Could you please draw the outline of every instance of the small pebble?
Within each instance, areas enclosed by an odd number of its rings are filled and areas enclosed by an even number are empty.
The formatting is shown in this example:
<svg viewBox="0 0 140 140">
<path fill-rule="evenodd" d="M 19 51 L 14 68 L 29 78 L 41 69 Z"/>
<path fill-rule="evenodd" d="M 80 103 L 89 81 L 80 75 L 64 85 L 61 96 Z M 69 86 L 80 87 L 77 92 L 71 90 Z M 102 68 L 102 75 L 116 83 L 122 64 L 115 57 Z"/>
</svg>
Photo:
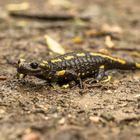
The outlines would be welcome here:
<svg viewBox="0 0 140 140">
<path fill-rule="evenodd" d="M 65 118 L 60 119 L 58 122 L 61 126 L 62 125 L 65 123 Z"/>
<path fill-rule="evenodd" d="M 40 137 L 41 136 L 37 133 L 31 133 L 23 135 L 22 140 L 41 140 Z"/>
<path fill-rule="evenodd" d="M 101 119 L 97 116 L 90 116 L 89 119 L 93 122 L 98 123 L 100 120 Z"/>
</svg>

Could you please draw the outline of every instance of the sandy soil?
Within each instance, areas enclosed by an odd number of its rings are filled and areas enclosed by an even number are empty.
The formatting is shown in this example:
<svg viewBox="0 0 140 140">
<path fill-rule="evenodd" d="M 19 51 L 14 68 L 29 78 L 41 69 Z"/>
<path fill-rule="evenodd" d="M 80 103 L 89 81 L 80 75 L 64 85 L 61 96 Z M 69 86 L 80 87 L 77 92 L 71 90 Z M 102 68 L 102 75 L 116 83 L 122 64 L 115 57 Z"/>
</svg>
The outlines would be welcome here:
<svg viewBox="0 0 140 140">
<path fill-rule="evenodd" d="M 21 57 L 27 59 L 28 61 L 46 59 L 55 56 L 56 54 L 50 52 L 45 43 L 43 37 L 46 33 L 62 44 L 67 52 L 78 50 L 99 51 L 106 49 L 105 44 L 105 37 L 93 37 L 85 35 L 86 32 L 92 29 L 99 29 L 105 24 L 119 26 L 123 32 L 119 38 L 120 39 L 113 39 L 113 41 L 118 48 L 132 48 L 139 49 L 140 41 L 140 0 L 134 0 L 72 0 L 67 4 L 64 5 L 60 4 L 54 5 L 51 1 L 35 0 L 28 1 L 30 4 L 30 9 L 25 12 L 27 13 L 42 14 L 46 13 L 55 14 L 57 13 L 64 14 L 70 13 L 82 16 L 89 16 L 93 18 L 89 21 L 81 22 L 79 20 L 61 21 L 54 21 L 31 19 L 16 18 L 9 16 L 5 6 L 12 1 L 8 0 L 0 0 L 0 63 L 1 67 L 0 72 L 0 140 L 17 140 L 21 139 L 28 140 L 32 140 L 31 137 L 35 137 L 35 140 L 87 140 L 95 140 L 123 140 L 127 139 L 140 140 L 140 71 L 116 71 L 116 70 L 109 72 L 113 77 L 111 81 L 104 83 L 90 84 L 84 80 L 85 89 L 83 91 L 83 95 L 80 94 L 78 86 L 66 89 L 62 89 L 58 87 L 52 88 L 47 86 L 44 81 L 29 76 L 24 80 L 18 80 L 16 77 L 16 69 L 13 64 Z M 135 61 L 140 62 L 140 58 L 130 52 L 121 50 L 115 51 L 108 49 L 109 53 L 115 56 L 126 59 L 130 61 Z M 77 36 L 79 36 L 83 39 L 81 43 L 76 43 L 71 40 Z"/>
</svg>

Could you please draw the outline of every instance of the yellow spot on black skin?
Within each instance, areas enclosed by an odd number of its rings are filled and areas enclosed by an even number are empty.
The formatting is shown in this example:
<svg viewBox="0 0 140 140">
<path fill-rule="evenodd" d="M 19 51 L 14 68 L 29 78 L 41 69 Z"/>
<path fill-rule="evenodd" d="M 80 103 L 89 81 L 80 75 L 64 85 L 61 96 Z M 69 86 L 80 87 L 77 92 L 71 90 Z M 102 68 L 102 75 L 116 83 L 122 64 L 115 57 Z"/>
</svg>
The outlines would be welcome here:
<svg viewBox="0 0 140 140">
<path fill-rule="evenodd" d="M 25 62 L 25 59 L 22 59 L 21 57 L 20 62 Z"/>
<path fill-rule="evenodd" d="M 62 71 L 57 71 L 56 74 L 58 76 L 64 76 L 65 74 L 65 70 L 60 70 Z"/>
<path fill-rule="evenodd" d="M 42 67 L 46 67 L 46 64 L 44 63 L 40 63 L 41 68 Z"/>
<path fill-rule="evenodd" d="M 103 68 L 106 66 L 102 65 L 100 67 L 101 69 L 105 69 Z"/>
<path fill-rule="evenodd" d="M 117 59 L 115 60 L 122 64 L 126 64 L 126 61 L 125 61 L 121 59 Z"/>
<path fill-rule="evenodd" d="M 85 56 L 87 54 L 83 53 L 78 53 L 75 55 L 80 56 Z"/>
<path fill-rule="evenodd" d="M 26 76 L 23 74 L 18 74 L 18 78 L 21 79 L 22 79 Z"/>
<path fill-rule="evenodd" d="M 74 58 L 74 56 L 68 56 L 64 57 L 65 60 L 69 60 Z"/>
<path fill-rule="evenodd" d="M 104 58 L 107 58 L 114 61 L 119 62 L 121 64 L 126 64 L 126 61 L 121 59 L 115 58 L 110 56 L 102 55 L 104 54 L 94 53 L 90 53 L 90 55 L 95 56 L 100 56 Z"/>
<path fill-rule="evenodd" d="M 110 76 L 106 76 L 108 77 L 104 80 L 103 81 L 103 82 L 107 82 L 111 80 L 112 77 L 109 75 Z"/>
<path fill-rule="evenodd" d="M 45 64 L 48 64 L 48 61 L 43 60 L 42 62 Z"/>
<path fill-rule="evenodd" d="M 41 67 L 43 68 L 48 67 L 48 61 L 43 60 L 40 64 L 40 68 Z"/>
<path fill-rule="evenodd" d="M 26 60 L 21 58 L 19 61 L 18 67 L 19 66 L 20 67 L 25 61 Z"/>
<path fill-rule="evenodd" d="M 59 62 L 63 62 L 62 61 L 61 59 L 55 59 L 50 61 L 53 63 Z"/>
<path fill-rule="evenodd" d="M 66 84 L 61 87 L 64 89 L 65 89 L 69 87 L 69 84 Z"/>
<path fill-rule="evenodd" d="M 135 66 L 136 64 L 136 68 L 140 68 L 140 63 L 136 63 Z"/>
</svg>

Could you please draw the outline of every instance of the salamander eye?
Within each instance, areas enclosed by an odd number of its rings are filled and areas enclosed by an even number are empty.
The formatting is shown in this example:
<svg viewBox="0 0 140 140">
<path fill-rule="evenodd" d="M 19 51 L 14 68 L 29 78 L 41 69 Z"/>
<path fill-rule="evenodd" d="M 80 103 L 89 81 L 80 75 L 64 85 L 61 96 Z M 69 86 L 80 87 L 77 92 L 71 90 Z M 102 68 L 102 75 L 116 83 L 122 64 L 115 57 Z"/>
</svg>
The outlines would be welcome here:
<svg viewBox="0 0 140 140">
<path fill-rule="evenodd" d="M 36 69 L 38 67 L 38 63 L 34 62 L 30 63 L 30 66 L 34 69 Z"/>
</svg>

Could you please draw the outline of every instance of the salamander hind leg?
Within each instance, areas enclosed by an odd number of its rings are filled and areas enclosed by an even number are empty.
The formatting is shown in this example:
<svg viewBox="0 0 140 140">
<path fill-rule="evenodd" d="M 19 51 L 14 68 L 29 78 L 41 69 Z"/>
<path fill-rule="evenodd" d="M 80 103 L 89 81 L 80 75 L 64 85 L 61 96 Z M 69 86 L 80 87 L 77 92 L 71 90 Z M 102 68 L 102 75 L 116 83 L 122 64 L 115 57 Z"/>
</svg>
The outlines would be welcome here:
<svg viewBox="0 0 140 140">
<path fill-rule="evenodd" d="M 93 79 L 89 79 L 85 81 L 89 84 L 97 83 L 102 80 L 105 76 L 105 70 L 104 65 L 101 65 L 101 67 L 100 65 L 98 69 L 95 73 L 95 70 L 93 74 L 95 75 L 91 78 Z"/>
<path fill-rule="evenodd" d="M 104 78 L 105 74 L 105 66 L 103 65 L 102 64 L 99 68 L 99 70 L 96 78 L 96 82 L 98 82 L 102 80 Z"/>
<path fill-rule="evenodd" d="M 102 64 L 99 68 L 98 74 L 96 80 L 96 82 L 103 81 L 101 82 L 106 82 L 110 81 L 112 77 L 110 75 L 106 75 L 105 72 L 105 66 L 103 65 Z"/>
</svg>

